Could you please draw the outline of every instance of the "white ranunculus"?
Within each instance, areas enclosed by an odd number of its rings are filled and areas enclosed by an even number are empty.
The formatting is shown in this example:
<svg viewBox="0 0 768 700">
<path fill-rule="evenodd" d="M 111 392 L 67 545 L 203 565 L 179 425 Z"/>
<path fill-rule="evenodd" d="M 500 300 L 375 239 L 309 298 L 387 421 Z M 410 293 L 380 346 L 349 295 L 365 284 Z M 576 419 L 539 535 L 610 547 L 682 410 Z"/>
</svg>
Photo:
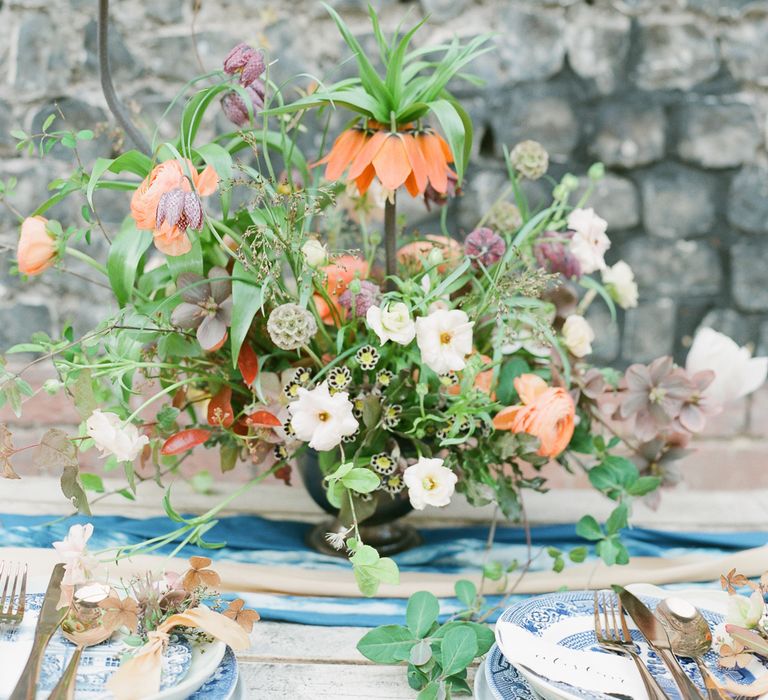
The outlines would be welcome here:
<svg viewBox="0 0 768 700">
<path fill-rule="evenodd" d="M 416 320 L 416 332 L 417 342 L 424 363 L 437 374 L 443 374 L 453 371 L 458 371 L 464 368 L 466 356 L 472 352 L 473 339 L 472 332 L 474 323 L 469 321 L 467 314 L 460 310 L 448 310 L 440 309 L 434 311 L 425 317 L 421 317 Z"/>
<path fill-rule="evenodd" d="M 581 358 L 591 353 L 592 349 L 591 343 L 595 338 L 595 333 L 585 318 L 577 314 L 573 314 L 567 318 L 562 328 L 562 335 L 564 343 L 568 350 L 576 357 Z"/>
<path fill-rule="evenodd" d="M 624 309 L 636 307 L 638 302 L 638 288 L 631 268 L 625 261 L 619 261 L 611 267 L 606 268 L 602 272 L 602 280 L 612 298 Z"/>
<path fill-rule="evenodd" d="M 766 380 L 768 373 L 768 357 L 752 358 L 749 350 L 745 347 L 739 347 L 737 343 L 729 337 L 710 328 L 702 328 L 697 333 L 686 358 L 686 370 L 692 374 L 705 370 L 713 370 L 716 377 L 703 393 L 714 402 L 724 405 L 743 397 L 759 388 Z"/>
<path fill-rule="evenodd" d="M 86 421 L 87 434 L 93 439 L 96 446 L 101 451 L 101 456 L 114 455 L 118 460 L 131 462 L 138 457 L 145 445 L 149 444 L 149 438 L 145 435 L 141 435 L 136 426 L 131 423 L 124 423 L 118 415 L 96 409 Z"/>
<path fill-rule="evenodd" d="M 317 239 L 311 238 L 304 243 L 301 250 L 309 266 L 316 268 L 326 263 L 328 259 L 328 255 L 326 247 Z"/>
<path fill-rule="evenodd" d="M 728 597 L 728 610 L 726 619 L 728 623 L 744 627 L 748 629 L 755 628 L 759 622 L 765 610 L 765 604 L 762 595 L 760 591 L 754 591 L 749 598 L 742 595 L 732 595 Z"/>
<path fill-rule="evenodd" d="M 414 321 L 410 318 L 410 310 L 404 302 L 396 302 L 383 307 L 371 306 L 366 313 L 367 324 L 377 335 L 382 344 L 390 340 L 401 345 L 408 345 L 413 339 L 416 333 Z"/>
<path fill-rule="evenodd" d="M 417 463 L 407 468 L 402 476 L 407 487 L 411 504 L 415 510 L 423 510 L 427 505 L 436 507 L 440 507 L 448 505 L 454 492 L 457 476 L 454 472 L 444 466 L 442 459 L 421 457 Z"/>
<path fill-rule="evenodd" d="M 297 439 L 307 442 L 311 448 L 320 451 L 326 451 L 334 448 L 340 443 L 343 437 L 354 434 L 360 425 L 353 415 L 353 407 L 347 392 L 337 392 L 331 396 L 327 383 L 324 382 L 311 390 L 298 388 L 298 398 L 287 407 L 291 415 L 291 426 Z"/>
<path fill-rule="evenodd" d="M 604 256 L 611 244 L 606 232 L 607 222 L 596 214 L 593 209 L 574 209 L 567 218 L 567 228 L 575 232 L 570 243 L 571 252 L 580 264 L 582 274 L 588 274 L 605 268 Z"/>
</svg>

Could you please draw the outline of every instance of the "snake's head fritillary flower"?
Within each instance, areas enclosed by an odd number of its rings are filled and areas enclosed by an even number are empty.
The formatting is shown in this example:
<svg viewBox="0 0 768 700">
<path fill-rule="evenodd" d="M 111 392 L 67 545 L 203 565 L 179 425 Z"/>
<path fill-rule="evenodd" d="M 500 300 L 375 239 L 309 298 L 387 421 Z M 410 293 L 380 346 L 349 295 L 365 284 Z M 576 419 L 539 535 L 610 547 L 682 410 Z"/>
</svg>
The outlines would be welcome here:
<svg viewBox="0 0 768 700">
<path fill-rule="evenodd" d="M 261 76 L 266 70 L 266 66 L 263 55 L 261 52 L 244 43 L 240 43 L 232 49 L 225 59 L 223 67 L 225 72 L 231 75 L 240 74 L 240 83 L 244 86 L 248 86 Z"/>
<path fill-rule="evenodd" d="M 195 192 L 190 191 L 186 192 L 181 189 L 174 189 L 162 195 L 159 201 L 156 216 L 156 228 L 160 229 L 164 223 L 171 227 L 175 227 L 185 232 L 188 227 L 196 230 L 202 229 L 203 219 L 203 213 L 201 200 Z"/>
<path fill-rule="evenodd" d="M 534 253 L 539 266 L 551 273 L 558 273 L 567 278 L 577 278 L 581 276 L 582 272 L 581 264 L 570 248 L 570 242 L 573 237 L 573 232 L 547 231 L 541 234 L 534 247 Z"/>
<path fill-rule="evenodd" d="M 424 191 L 424 200 L 427 210 L 431 212 L 431 205 L 434 204 L 440 207 L 444 206 L 452 199 L 461 194 L 462 190 L 458 185 L 458 177 L 454 171 L 449 169 L 447 173 L 448 180 L 446 192 L 442 193 L 437 191 L 429 181 Z"/>
<path fill-rule="evenodd" d="M 235 125 L 241 127 L 246 126 L 251 120 L 247 105 L 242 96 L 237 92 L 233 90 L 228 92 L 222 97 L 221 102 L 222 109 L 226 117 Z M 264 107 L 265 97 L 265 86 L 263 81 L 257 79 L 251 84 L 244 88 L 251 102 L 251 110 L 253 117 L 256 117 Z"/>
<path fill-rule="evenodd" d="M 464 244 L 464 250 L 475 266 L 481 265 L 487 268 L 498 262 L 503 256 L 506 250 L 506 244 L 503 238 L 489 228 L 479 228 L 472 231 L 466 238 Z"/>
<path fill-rule="evenodd" d="M 23 274 L 33 276 L 41 273 L 56 262 L 58 245 L 55 239 L 47 229 L 48 220 L 41 216 L 26 217 L 22 224 L 20 237 L 17 248 L 17 259 L 19 271 Z"/>
</svg>

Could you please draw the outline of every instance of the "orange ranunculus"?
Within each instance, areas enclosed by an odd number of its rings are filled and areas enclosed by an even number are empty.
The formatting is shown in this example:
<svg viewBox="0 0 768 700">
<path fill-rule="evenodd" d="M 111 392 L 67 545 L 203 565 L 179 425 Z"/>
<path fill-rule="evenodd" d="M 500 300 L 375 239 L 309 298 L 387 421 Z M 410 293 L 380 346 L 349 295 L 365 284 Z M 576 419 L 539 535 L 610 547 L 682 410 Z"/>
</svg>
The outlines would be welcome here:
<svg viewBox="0 0 768 700">
<path fill-rule="evenodd" d="M 332 303 L 333 309 L 329 306 L 324 297 L 318 294 L 314 296 L 315 305 L 321 318 L 324 323 L 331 324 L 341 316 L 342 312 L 338 302 L 339 298 L 355 278 L 365 279 L 369 271 L 368 262 L 352 255 L 342 255 L 332 263 L 318 269 L 325 273 L 326 279 L 324 287 Z"/>
<path fill-rule="evenodd" d="M 52 265 L 55 261 L 57 253 L 57 246 L 56 242 L 46 229 L 47 219 L 41 216 L 26 217 L 21 226 L 21 233 L 17 249 L 17 259 L 19 271 L 23 274 L 30 276 L 39 274 Z"/>
<path fill-rule="evenodd" d="M 185 228 L 177 225 L 171 226 L 165 221 L 157 228 L 157 211 L 162 195 L 178 188 L 187 193 L 192 190 L 187 172 L 191 175 L 192 185 L 199 196 L 207 196 L 216 191 L 218 184 L 218 177 L 213 167 L 209 165 L 199 174 L 190 161 L 186 160 L 186 166 L 177 160 L 169 160 L 157 165 L 139 186 L 134 193 L 131 200 L 131 213 L 138 229 L 153 231 L 155 245 L 162 252 L 168 255 L 175 256 L 189 252 L 191 244 Z"/>
<path fill-rule="evenodd" d="M 326 164 L 325 176 L 329 180 L 337 180 L 349 168 L 348 178 L 357 185 L 360 194 L 364 194 L 376 176 L 386 190 L 395 190 L 404 185 L 413 197 L 423 194 L 429 183 L 438 193 L 446 193 L 448 186 L 448 164 L 454 160 L 449 146 L 441 137 L 431 130 L 415 131 L 405 124 L 396 132 L 370 121 L 366 129 L 356 126 L 346 130 L 337 138 L 328 154 L 315 165 Z"/>
<path fill-rule="evenodd" d="M 402 246 L 397 252 L 398 262 L 411 272 L 417 272 L 423 269 L 423 262 L 433 248 L 439 249 L 443 255 L 444 262 L 438 266 L 438 272 L 443 273 L 457 264 L 463 255 L 463 250 L 461 244 L 452 238 L 440 235 L 428 234 L 421 240 L 415 241 Z"/>
<path fill-rule="evenodd" d="M 549 387 L 541 377 L 531 374 L 524 374 L 514 379 L 514 385 L 523 404 L 505 408 L 496 415 L 493 422 L 496 429 L 527 433 L 536 436 L 540 441 L 539 455 L 552 458 L 556 457 L 568 446 L 574 431 L 575 406 L 572 397 L 564 388 Z"/>
</svg>

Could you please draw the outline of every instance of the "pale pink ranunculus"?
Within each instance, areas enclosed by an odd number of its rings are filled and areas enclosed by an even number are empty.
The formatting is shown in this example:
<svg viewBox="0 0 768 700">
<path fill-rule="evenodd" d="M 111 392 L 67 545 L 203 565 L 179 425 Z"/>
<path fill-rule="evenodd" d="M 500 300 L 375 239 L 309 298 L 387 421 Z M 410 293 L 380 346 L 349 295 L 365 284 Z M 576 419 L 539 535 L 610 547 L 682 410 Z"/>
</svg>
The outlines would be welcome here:
<svg viewBox="0 0 768 700">
<path fill-rule="evenodd" d="M 47 219 L 41 216 L 34 216 L 25 218 L 22 224 L 20 237 L 17 249 L 17 259 L 19 271 L 23 274 L 33 276 L 41 273 L 56 262 L 57 246 L 55 239 L 46 229 Z"/>
</svg>

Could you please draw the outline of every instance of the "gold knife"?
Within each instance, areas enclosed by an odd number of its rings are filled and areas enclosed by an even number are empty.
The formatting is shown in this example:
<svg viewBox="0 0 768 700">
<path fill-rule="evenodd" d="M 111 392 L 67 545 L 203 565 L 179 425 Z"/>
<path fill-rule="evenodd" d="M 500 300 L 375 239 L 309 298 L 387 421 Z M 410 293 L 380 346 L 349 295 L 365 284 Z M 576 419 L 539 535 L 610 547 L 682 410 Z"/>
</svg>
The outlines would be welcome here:
<svg viewBox="0 0 768 700">
<path fill-rule="evenodd" d="M 54 568 L 46 590 L 43 602 L 37 622 L 32 650 L 21 676 L 9 700 L 34 700 L 37 692 L 37 683 L 45 651 L 54 633 L 63 620 L 67 612 L 67 608 L 56 609 L 61 595 L 61 583 L 65 572 L 63 564 L 57 564 Z"/>
<path fill-rule="evenodd" d="M 624 608 L 638 627 L 653 651 L 660 657 L 671 673 L 681 693 L 684 700 L 701 700 L 702 696 L 697 688 L 683 670 L 671 649 L 671 645 L 666 631 L 650 609 L 634 595 L 622 587 L 614 584 L 613 589 L 618 595 Z"/>
</svg>

